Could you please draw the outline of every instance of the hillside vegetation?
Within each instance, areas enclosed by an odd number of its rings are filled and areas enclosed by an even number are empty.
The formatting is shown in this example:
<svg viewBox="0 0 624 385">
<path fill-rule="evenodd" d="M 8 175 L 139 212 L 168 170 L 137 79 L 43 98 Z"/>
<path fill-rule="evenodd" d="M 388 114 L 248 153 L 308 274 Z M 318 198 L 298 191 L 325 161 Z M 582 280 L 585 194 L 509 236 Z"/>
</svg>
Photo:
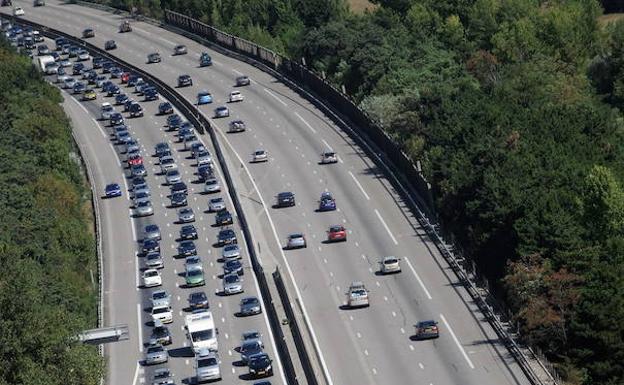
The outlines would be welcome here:
<svg viewBox="0 0 624 385">
<path fill-rule="evenodd" d="M 19 56 L 0 39 L 0 154 L 4 166 L 0 178 L 0 384 L 98 385 L 102 373 L 103 363 L 95 347 L 83 345 L 72 339 L 83 329 L 96 327 L 96 291 L 92 285 L 89 270 L 97 271 L 93 225 L 90 215 L 90 192 L 77 164 L 70 156 L 75 151 L 68 120 L 59 104 L 61 97 L 57 89 L 45 83 L 27 58 Z"/>
<path fill-rule="evenodd" d="M 242 0 L 218 1 L 162 0 L 143 3 L 141 11 L 157 15 L 166 7 L 191 16 L 306 62 L 336 85 L 344 85 L 348 93 L 396 139 L 414 160 L 420 160 L 434 191 L 438 213 L 446 228 L 452 231 L 462 248 L 476 259 L 481 270 L 503 292 L 526 341 L 543 349 L 570 384 L 616 385 L 624 383 L 624 150 L 622 109 L 624 105 L 624 23 L 598 23 L 602 5 L 594 0 L 541 1 L 529 0 L 373 0 L 378 7 L 362 14 L 351 13 L 341 0 Z M 619 9 L 619 2 L 605 0 L 603 5 L 611 10 Z M 111 0 L 114 5 L 125 7 L 124 0 Z"/>
</svg>

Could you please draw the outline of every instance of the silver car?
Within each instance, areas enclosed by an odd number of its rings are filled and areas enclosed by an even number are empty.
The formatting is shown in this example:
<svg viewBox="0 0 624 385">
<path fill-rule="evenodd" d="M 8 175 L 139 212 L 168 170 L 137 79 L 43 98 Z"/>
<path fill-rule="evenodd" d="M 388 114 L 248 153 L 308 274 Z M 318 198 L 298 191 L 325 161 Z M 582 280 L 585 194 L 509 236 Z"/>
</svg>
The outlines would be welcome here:
<svg viewBox="0 0 624 385">
<path fill-rule="evenodd" d="M 223 277 L 223 293 L 227 295 L 236 294 L 244 292 L 242 280 L 238 274 L 228 274 Z"/>
<path fill-rule="evenodd" d="M 171 169 L 167 171 L 166 176 L 166 182 L 170 185 L 174 184 L 181 181 L 181 175 L 177 169 Z"/>
<path fill-rule="evenodd" d="M 135 207 L 138 207 L 142 203 L 146 202 L 150 202 L 151 200 L 150 194 L 145 192 L 138 192 L 134 194 L 133 200 Z"/>
<path fill-rule="evenodd" d="M 192 208 L 183 208 L 178 211 L 179 222 L 183 223 L 195 222 L 195 216 L 193 211 Z"/>
<path fill-rule="evenodd" d="M 160 253 L 156 252 L 151 252 L 153 253 L 148 253 L 145 258 L 145 265 L 149 268 L 155 269 L 159 269 L 164 268 L 164 261 Z"/>
<path fill-rule="evenodd" d="M 220 362 L 216 353 L 211 351 L 207 349 L 201 349 L 198 353 L 196 357 L 195 363 L 196 375 L 196 382 L 215 381 L 221 380 L 221 374 L 219 366 Z"/>
<path fill-rule="evenodd" d="M 72 89 L 77 81 L 76 80 L 75 78 L 70 78 L 72 77 L 68 78 L 64 81 L 63 86 L 64 89 Z"/>
<path fill-rule="evenodd" d="M 211 193 L 218 192 L 222 189 L 219 182 L 217 178 L 211 177 L 213 178 L 208 178 L 205 183 L 204 191 L 207 193 Z"/>
<path fill-rule="evenodd" d="M 222 258 L 225 260 L 241 259 L 240 253 L 240 249 L 238 245 L 236 244 L 231 244 L 225 246 L 222 251 Z"/>
<path fill-rule="evenodd" d="M 173 375 L 169 368 L 160 368 L 155 370 L 153 376 L 151 385 L 175 385 L 175 380 L 174 382 Z"/>
<path fill-rule="evenodd" d="M 202 265 L 202 261 L 200 257 L 196 255 L 192 256 L 189 256 L 185 258 L 185 270 L 190 270 L 198 268 L 200 269 L 203 268 Z"/>
<path fill-rule="evenodd" d="M 289 249 L 300 248 L 304 248 L 308 245 L 306 245 L 306 240 L 304 235 L 299 233 L 295 233 L 288 236 L 287 245 L 286 247 Z"/>
<path fill-rule="evenodd" d="M 187 53 L 187 47 L 184 45 L 176 45 L 174 49 L 174 55 L 182 55 Z"/>
<path fill-rule="evenodd" d="M 251 162 L 254 163 L 260 162 L 264 162 L 268 161 L 268 154 L 267 150 L 259 149 L 253 152 Z"/>
<path fill-rule="evenodd" d="M 222 197 L 217 197 L 219 198 L 213 198 L 209 200 L 209 203 L 208 208 L 210 212 L 215 212 L 219 211 L 224 210 L 226 209 L 225 202 Z"/>
<path fill-rule="evenodd" d="M 154 210 L 151 202 L 149 201 L 144 201 L 136 205 L 135 214 L 140 217 L 153 215 L 154 214 Z"/>
<path fill-rule="evenodd" d="M 197 166 L 199 166 L 209 164 L 212 162 L 212 158 L 210 154 L 208 152 L 204 152 L 199 154 L 198 153 L 196 164 L 197 162 Z"/>
<path fill-rule="evenodd" d="M 157 344 L 148 347 L 146 351 L 145 362 L 146 365 L 150 365 L 163 363 L 168 362 L 168 354 L 161 344 Z"/>
<path fill-rule="evenodd" d="M 161 240 L 161 233 L 159 228 L 158 225 L 154 224 L 149 224 L 144 227 L 143 236 L 143 240 L 150 239 L 157 240 Z"/>
<path fill-rule="evenodd" d="M 166 173 L 170 170 L 177 170 L 178 168 L 177 164 L 175 163 L 175 159 L 171 156 L 166 156 L 161 159 L 159 163 L 160 163 L 161 172 Z"/>
<path fill-rule="evenodd" d="M 172 297 L 167 291 L 163 290 L 156 290 L 151 293 L 151 297 L 150 298 L 152 306 L 153 307 L 161 307 L 170 306 L 171 304 L 171 299 Z"/>
<path fill-rule="evenodd" d="M 383 275 L 384 274 L 398 273 L 401 272 L 400 262 L 399 264 L 400 259 L 396 257 L 392 256 L 387 256 L 382 258 L 380 262 L 381 268 L 380 266 L 380 271 Z"/>
</svg>

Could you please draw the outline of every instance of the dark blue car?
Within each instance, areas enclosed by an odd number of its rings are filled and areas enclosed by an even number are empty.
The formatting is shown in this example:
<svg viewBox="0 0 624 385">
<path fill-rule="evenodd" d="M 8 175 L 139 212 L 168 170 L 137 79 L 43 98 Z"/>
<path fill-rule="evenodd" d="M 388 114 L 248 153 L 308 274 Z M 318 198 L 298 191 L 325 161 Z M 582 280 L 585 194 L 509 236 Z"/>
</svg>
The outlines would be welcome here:
<svg viewBox="0 0 624 385">
<path fill-rule="evenodd" d="M 323 192 L 320 199 L 319 204 L 319 211 L 331 211 L 336 210 L 336 205 L 335 200 L 329 192 Z"/>
<path fill-rule="evenodd" d="M 175 130 L 180 127 L 182 123 L 182 119 L 178 114 L 174 114 L 167 117 L 167 126 L 168 126 L 170 130 Z"/>
<path fill-rule="evenodd" d="M 158 109 L 158 113 L 161 115 L 173 114 L 173 109 L 172 105 L 168 102 L 163 102 L 159 104 Z"/>
<path fill-rule="evenodd" d="M 212 103 L 213 100 L 212 97 L 211 93 L 207 91 L 201 91 L 198 93 L 197 100 L 197 104 L 200 105 Z"/>
<path fill-rule="evenodd" d="M 105 189 L 105 194 L 108 198 L 121 196 L 122 192 L 119 184 L 115 183 L 111 183 L 113 184 L 108 184 Z"/>
<path fill-rule="evenodd" d="M 156 89 L 154 88 L 150 88 L 146 90 L 144 90 L 144 93 L 145 101 L 150 101 L 157 100 L 159 96 L 159 95 Z"/>
<path fill-rule="evenodd" d="M 81 74 L 85 67 L 83 63 L 75 63 L 72 68 L 72 73 L 73 75 L 77 75 Z"/>
<path fill-rule="evenodd" d="M 116 104 L 121 105 L 119 104 L 123 104 L 128 100 L 128 96 L 120 93 L 121 94 L 116 95 L 115 100 Z"/>
</svg>

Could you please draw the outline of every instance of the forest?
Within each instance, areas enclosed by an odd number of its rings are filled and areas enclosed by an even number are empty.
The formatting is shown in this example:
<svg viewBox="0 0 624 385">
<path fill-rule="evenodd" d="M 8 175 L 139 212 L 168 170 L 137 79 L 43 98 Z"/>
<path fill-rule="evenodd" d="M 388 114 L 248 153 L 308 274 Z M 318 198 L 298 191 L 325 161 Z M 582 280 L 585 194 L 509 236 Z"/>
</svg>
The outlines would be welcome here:
<svg viewBox="0 0 624 385">
<path fill-rule="evenodd" d="M 0 131 L 0 155 L 5 165 L 0 176 L 0 321 L 0 384 L 98 385 L 105 365 L 94 346 L 83 345 L 74 338 L 81 330 L 97 327 L 97 281 L 93 284 L 91 272 L 97 277 L 97 265 L 90 189 L 81 170 L 77 149 L 72 138 L 70 124 L 60 105 L 62 98 L 59 91 L 46 83 L 27 57 L 18 55 L 4 40 L 0 40 Z"/>
</svg>

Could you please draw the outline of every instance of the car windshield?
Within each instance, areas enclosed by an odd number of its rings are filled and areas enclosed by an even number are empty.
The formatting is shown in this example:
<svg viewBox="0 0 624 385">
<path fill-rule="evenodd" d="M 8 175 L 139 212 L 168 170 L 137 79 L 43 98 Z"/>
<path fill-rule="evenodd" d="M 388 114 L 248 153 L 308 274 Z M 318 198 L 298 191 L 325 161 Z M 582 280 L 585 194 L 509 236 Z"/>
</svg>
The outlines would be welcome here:
<svg viewBox="0 0 624 385">
<path fill-rule="evenodd" d="M 270 363 L 270 361 L 268 357 L 266 356 L 259 356 L 261 357 L 254 358 L 250 363 L 250 365 L 252 365 L 256 367 L 267 367 Z"/>
<path fill-rule="evenodd" d="M 147 207 L 151 205 L 152 204 L 148 201 L 143 201 L 145 202 L 139 202 L 138 206 L 141 207 Z"/>
<path fill-rule="evenodd" d="M 187 257 L 185 263 L 188 265 L 196 264 L 200 263 L 200 258 L 197 256 L 190 256 L 192 257 Z"/>
<path fill-rule="evenodd" d="M 217 361 L 216 358 L 212 357 L 208 357 L 210 358 L 206 358 L 198 359 L 197 363 L 198 367 L 208 367 L 215 366 L 217 365 Z"/>
<path fill-rule="evenodd" d="M 147 350 L 148 353 L 158 353 L 163 351 L 163 348 L 160 346 L 152 346 L 154 347 L 149 347 Z"/>
<path fill-rule="evenodd" d="M 384 261 L 385 264 L 394 264 L 398 262 L 398 260 L 394 258 L 389 258 Z"/>
<path fill-rule="evenodd" d="M 247 341 L 249 342 L 245 342 L 241 347 L 241 352 L 247 352 L 255 350 L 260 350 L 261 348 L 259 342 L 255 341 Z"/>
<path fill-rule="evenodd" d="M 166 292 L 162 291 L 160 292 L 154 292 L 153 295 L 153 299 L 163 299 L 168 297 L 168 294 Z"/>
<path fill-rule="evenodd" d="M 192 214 L 192 210 L 190 209 L 184 209 L 180 211 L 180 214 L 185 215 L 187 215 Z"/>
<path fill-rule="evenodd" d="M 258 303 L 258 300 L 255 298 L 245 298 L 241 301 L 243 305 L 252 305 Z"/>
<path fill-rule="evenodd" d="M 224 248 L 224 251 L 229 252 L 236 251 L 238 250 L 238 246 L 236 245 L 229 245 Z"/>
<path fill-rule="evenodd" d="M 191 337 L 193 342 L 197 342 L 204 341 L 212 339 L 214 334 L 212 329 L 206 329 L 208 330 L 204 330 L 193 332 L 191 333 Z"/>
<path fill-rule="evenodd" d="M 203 301 L 206 299 L 206 295 L 203 293 L 192 293 L 190 297 L 190 300 L 193 301 Z"/>
<path fill-rule="evenodd" d="M 145 274 L 146 277 L 153 277 L 158 276 L 158 272 L 156 271 L 147 271 Z"/>
<path fill-rule="evenodd" d="M 159 314 L 166 313 L 170 311 L 170 309 L 166 307 L 161 307 L 163 308 L 157 308 L 153 309 L 153 314 Z"/>
<path fill-rule="evenodd" d="M 226 283 L 230 284 L 231 283 L 235 283 L 239 281 L 239 277 L 236 275 L 227 275 L 224 279 Z"/>
</svg>

